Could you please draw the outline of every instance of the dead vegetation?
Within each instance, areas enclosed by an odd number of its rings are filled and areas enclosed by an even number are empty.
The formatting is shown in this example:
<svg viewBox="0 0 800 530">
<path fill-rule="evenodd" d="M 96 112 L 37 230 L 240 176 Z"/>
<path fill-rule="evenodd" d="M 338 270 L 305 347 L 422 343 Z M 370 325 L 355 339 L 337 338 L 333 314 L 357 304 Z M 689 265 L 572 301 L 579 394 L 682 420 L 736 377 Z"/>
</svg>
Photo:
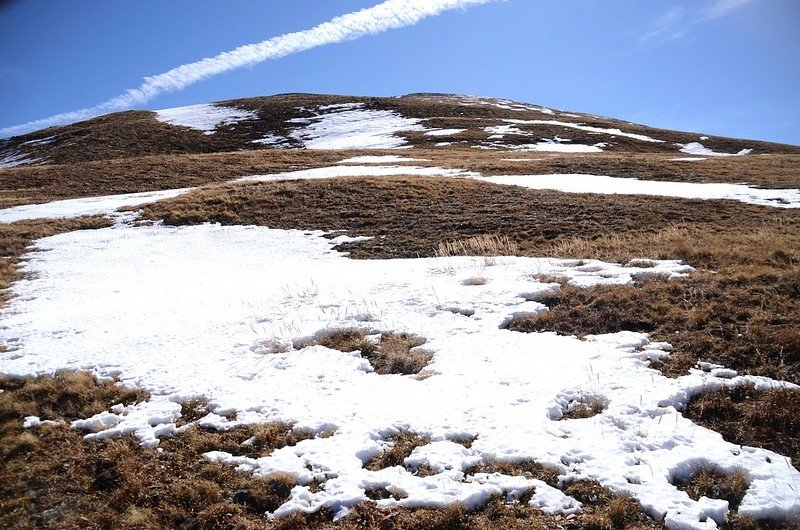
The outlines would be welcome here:
<svg viewBox="0 0 800 530">
<path fill-rule="evenodd" d="M 285 501 L 295 483 L 292 477 L 283 474 L 261 477 L 238 473 L 234 468 L 204 459 L 203 453 L 214 450 L 255 457 L 267 455 L 276 448 L 296 444 L 312 435 L 281 424 L 238 427 L 222 433 L 193 427 L 183 433 L 162 441 L 158 449 L 142 448 L 132 436 L 84 443 L 81 433 L 69 429 L 69 422 L 107 410 L 116 403 L 131 404 L 148 398 L 144 392 L 119 386 L 111 381 L 99 382 L 87 373 L 63 372 L 52 376 L 15 380 L 7 378 L 0 379 L 0 441 L 3 479 L 0 483 L 0 525 L 4 528 L 177 528 L 256 528 L 265 525 L 264 513 L 275 509 Z M 22 429 L 22 420 L 26 415 L 59 422 L 28 429 Z"/>
<path fill-rule="evenodd" d="M 518 255 L 555 254 L 554 244 L 567 241 L 598 241 L 596 253 L 613 254 L 602 245 L 602 238 L 628 238 L 633 245 L 627 258 L 661 256 L 673 251 L 669 258 L 693 258 L 692 265 L 715 266 L 707 257 L 716 257 L 715 249 L 720 248 L 723 255 L 745 245 L 751 238 L 736 242 L 737 237 L 764 231 L 783 241 L 783 252 L 791 256 L 797 247 L 790 244 L 800 237 L 795 212 L 742 204 L 732 201 L 666 200 L 656 197 L 585 195 L 533 190 L 463 179 L 385 177 L 381 178 L 348 178 L 222 185 L 204 189 L 144 207 L 143 217 L 173 225 L 185 225 L 213 222 L 229 225 L 257 225 L 289 229 L 344 230 L 350 235 L 376 236 L 372 240 L 338 246 L 358 259 L 435 256 L 434 249 L 442 242 L 462 240 L 491 234 L 517 245 Z M 677 248 L 667 239 L 660 248 L 648 249 L 650 237 L 674 230 Z M 699 247 L 694 243 L 708 243 L 713 246 Z M 685 238 L 678 240 L 682 230 L 686 231 Z M 723 248 L 731 240 L 737 243 Z M 695 258 L 704 258 L 699 264 Z"/>
<path fill-rule="evenodd" d="M 510 240 L 509 236 L 501 236 L 485 234 L 465 239 L 442 242 L 435 248 L 435 257 L 466 256 L 513 256 L 518 254 L 519 250 L 518 245 Z"/>
<path fill-rule="evenodd" d="M 24 278 L 19 268 L 20 259 L 34 240 L 72 231 L 103 228 L 113 225 L 111 220 L 102 216 L 87 216 L 71 219 L 41 219 L 8 223 L 0 223 L 0 308 L 8 302 L 10 295 L 9 289 L 14 281 Z"/>
<path fill-rule="evenodd" d="M 738 471 L 728 474 L 712 468 L 702 467 L 693 471 L 688 481 L 684 483 L 679 481 L 675 484 L 678 488 L 686 492 L 692 499 L 697 500 L 703 497 L 728 501 L 730 509 L 735 511 L 741 502 L 749 486 L 748 476 L 743 472 Z"/>
<path fill-rule="evenodd" d="M 574 419 L 584 419 L 593 417 L 598 414 L 602 413 L 606 406 L 606 400 L 601 395 L 588 395 L 572 403 L 568 409 L 563 415 L 561 419 L 565 420 Z"/>
<path fill-rule="evenodd" d="M 418 374 L 428 364 L 433 354 L 418 347 L 426 343 L 426 339 L 412 334 L 388 332 L 381 333 L 378 342 L 373 342 L 369 340 L 364 330 L 353 328 L 346 328 L 332 331 L 314 341 L 304 342 L 295 346 L 299 348 L 316 344 L 344 352 L 360 351 L 361 355 L 369 361 L 376 373 L 381 375 L 396 374 L 407 375 Z"/>
<path fill-rule="evenodd" d="M 800 392 L 786 387 L 759 392 L 752 386 L 740 386 L 702 394 L 695 397 L 690 401 L 685 414 L 695 422 L 721 433 L 726 440 L 736 444 L 761 447 L 791 458 L 794 466 L 800 469 Z"/>
<path fill-rule="evenodd" d="M 405 459 L 409 457 L 415 448 L 427 445 L 431 441 L 428 436 L 422 435 L 406 430 L 401 430 L 390 437 L 391 444 L 382 452 L 365 464 L 364 468 L 374 471 L 396 466 L 404 466 Z"/>
</svg>

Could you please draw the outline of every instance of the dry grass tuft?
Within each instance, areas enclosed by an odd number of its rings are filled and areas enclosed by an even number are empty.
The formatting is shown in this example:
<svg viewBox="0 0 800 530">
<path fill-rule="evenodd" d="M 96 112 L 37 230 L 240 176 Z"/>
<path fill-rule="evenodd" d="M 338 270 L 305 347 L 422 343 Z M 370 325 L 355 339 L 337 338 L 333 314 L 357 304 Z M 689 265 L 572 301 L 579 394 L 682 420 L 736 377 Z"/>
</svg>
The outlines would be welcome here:
<svg viewBox="0 0 800 530">
<path fill-rule="evenodd" d="M 555 467 L 543 465 L 533 460 L 511 461 L 504 461 L 492 459 L 472 467 L 465 471 L 465 475 L 473 475 L 477 473 L 497 473 L 510 476 L 521 476 L 530 479 L 538 479 L 554 487 L 558 486 L 558 477 L 560 470 Z"/>
<path fill-rule="evenodd" d="M 694 501 L 704 496 L 709 498 L 727 500 L 731 510 L 736 510 L 741 502 L 749 486 L 748 476 L 742 471 L 737 471 L 731 474 L 726 474 L 714 469 L 700 468 L 693 473 L 687 484 L 679 482 L 674 485 L 686 492 Z"/>
<path fill-rule="evenodd" d="M 202 418 L 208 414 L 208 400 L 205 398 L 196 398 L 181 403 L 181 415 L 176 424 L 179 427 L 198 420 Z"/>
<path fill-rule="evenodd" d="M 465 239 L 443 242 L 436 247 L 435 252 L 435 257 L 466 256 L 514 256 L 519 255 L 519 247 L 508 236 L 504 236 L 485 234 Z"/>
<path fill-rule="evenodd" d="M 106 410 L 114 404 L 121 403 L 126 405 L 144 401 L 150 398 L 148 394 L 138 389 L 129 389 L 109 380 L 100 382 L 91 374 L 84 372 L 58 371 L 55 375 L 24 379 L 13 379 L 6 377 L 0 377 L 0 387 L 5 391 L 0 394 L 0 422 L 6 423 L 15 418 L 23 418 L 27 416 L 39 416 L 42 420 L 69 421 L 89 417 Z"/>
<path fill-rule="evenodd" d="M 378 342 L 374 343 L 368 340 L 365 331 L 354 328 L 348 328 L 333 331 L 314 342 L 298 344 L 298 348 L 317 344 L 344 352 L 360 351 L 361 355 L 369 361 L 376 373 L 383 375 L 394 374 L 410 375 L 419 373 L 428 363 L 433 355 L 429 352 L 418 348 L 425 343 L 426 339 L 412 334 L 388 332 L 382 333 Z"/>
<path fill-rule="evenodd" d="M 410 456 L 414 449 L 421 447 L 430 443 L 430 438 L 410 431 L 402 430 L 391 436 L 391 446 L 365 464 L 364 468 L 375 471 L 395 466 L 404 466 L 405 459 Z"/>
<path fill-rule="evenodd" d="M 562 419 L 582 419 L 589 418 L 601 413 L 605 410 L 607 404 L 605 398 L 600 395 L 589 395 L 582 398 L 577 402 L 572 404 L 568 410 L 563 414 Z"/>
</svg>

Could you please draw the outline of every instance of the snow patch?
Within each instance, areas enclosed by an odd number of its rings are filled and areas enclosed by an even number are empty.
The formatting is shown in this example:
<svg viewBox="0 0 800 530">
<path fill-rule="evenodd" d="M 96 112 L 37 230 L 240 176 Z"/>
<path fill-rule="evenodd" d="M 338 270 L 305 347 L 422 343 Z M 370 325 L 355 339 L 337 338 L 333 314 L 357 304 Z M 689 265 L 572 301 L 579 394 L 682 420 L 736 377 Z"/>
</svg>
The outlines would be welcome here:
<svg viewBox="0 0 800 530">
<path fill-rule="evenodd" d="M 207 135 L 215 134 L 217 128 L 223 125 L 231 125 L 241 121 L 258 119 L 258 115 L 253 112 L 241 109 L 210 104 L 198 104 L 194 105 L 157 110 L 156 117 L 159 121 L 173 125 L 186 127 L 202 131 Z"/>
<path fill-rule="evenodd" d="M 616 128 L 604 128 L 584 125 L 579 123 L 575 123 L 552 120 L 529 120 L 507 119 L 505 122 L 522 125 L 551 125 L 560 126 L 590 132 L 600 133 L 631 138 L 647 142 L 662 143 L 664 142 L 645 135 L 624 132 Z"/>
<path fill-rule="evenodd" d="M 717 152 L 705 147 L 704 145 L 698 142 L 692 142 L 687 144 L 675 144 L 681 147 L 680 151 L 688 154 L 702 156 L 715 156 L 719 157 L 738 156 L 743 156 L 751 153 L 753 149 L 743 149 L 736 153 L 723 153 Z"/>
<path fill-rule="evenodd" d="M 466 131 L 468 129 L 462 129 L 453 128 L 449 129 L 436 129 L 430 130 L 425 133 L 426 136 L 432 136 L 436 137 L 441 136 L 450 136 L 454 135 L 459 134 Z"/>
<path fill-rule="evenodd" d="M 404 157 L 396 155 L 372 156 L 366 155 L 368 156 L 357 156 L 340 161 L 339 164 L 381 164 L 386 163 L 409 162 L 427 161 L 428 160 L 408 157 Z"/>
<path fill-rule="evenodd" d="M 407 145 L 406 140 L 396 134 L 402 131 L 426 131 L 419 123 L 423 120 L 407 118 L 394 111 L 365 109 L 363 103 L 354 103 L 318 107 L 316 116 L 308 118 L 295 118 L 287 121 L 300 126 L 290 133 L 293 138 L 303 143 L 304 147 L 310 149 L 348 149 L 401 148 Z"/>
<path fill-rule="evenodd" d="M 697 183 L 641 180 L 633 178 L 625 178 L 580 174 L 553 174 L 551 175 L 514 175 L 481 177 L 479 179 L 498 184 L 513 185 L 537 189 L 555 190 L 572 193 L 587 193 L 660 196 L 693 199 L 729 199 L 751 204 L 783 208 L 800 208 L 800 189 L 769 189 L 755 188 L 747 185 L 718 183 Z"/>
</svg>

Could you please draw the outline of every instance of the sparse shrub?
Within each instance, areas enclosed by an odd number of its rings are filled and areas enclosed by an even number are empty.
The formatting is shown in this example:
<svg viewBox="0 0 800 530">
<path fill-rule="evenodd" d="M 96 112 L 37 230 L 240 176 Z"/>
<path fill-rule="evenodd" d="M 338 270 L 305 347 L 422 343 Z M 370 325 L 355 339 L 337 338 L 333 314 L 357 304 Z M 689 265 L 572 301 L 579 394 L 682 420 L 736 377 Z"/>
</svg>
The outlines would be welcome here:
<svg viewBox="0 0 800 530">
<path fill-rule="evenodd" d="M 484 277 L 477 276 L 473 276 L 464 280 L 462 284 L 466 286 L 478 286 L 487 284 L 488 280 Z"/>
</svg>

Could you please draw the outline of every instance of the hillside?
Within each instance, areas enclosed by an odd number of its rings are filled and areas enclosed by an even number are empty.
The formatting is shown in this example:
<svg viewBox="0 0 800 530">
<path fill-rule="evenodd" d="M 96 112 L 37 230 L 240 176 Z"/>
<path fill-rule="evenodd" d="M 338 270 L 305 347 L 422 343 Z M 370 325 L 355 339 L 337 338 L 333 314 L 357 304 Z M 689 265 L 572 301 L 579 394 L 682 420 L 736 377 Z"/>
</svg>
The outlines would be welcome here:
<svg viewBox="0 0 800 530">
<path fill-rule="evenodd" d="M 4 140 L 0 147 L 0 240 L 3 249 L 0 371 L 3 475 L 0 521 L 4 527 L 231 528 L 797 528 L 800 514 L 800 147 L 658 129 L 608 118 L 498 99 L 442 94 L 415 94 L 393 98 L 288 94 L 161 110 L 122 112 Z"/>
</svg>

